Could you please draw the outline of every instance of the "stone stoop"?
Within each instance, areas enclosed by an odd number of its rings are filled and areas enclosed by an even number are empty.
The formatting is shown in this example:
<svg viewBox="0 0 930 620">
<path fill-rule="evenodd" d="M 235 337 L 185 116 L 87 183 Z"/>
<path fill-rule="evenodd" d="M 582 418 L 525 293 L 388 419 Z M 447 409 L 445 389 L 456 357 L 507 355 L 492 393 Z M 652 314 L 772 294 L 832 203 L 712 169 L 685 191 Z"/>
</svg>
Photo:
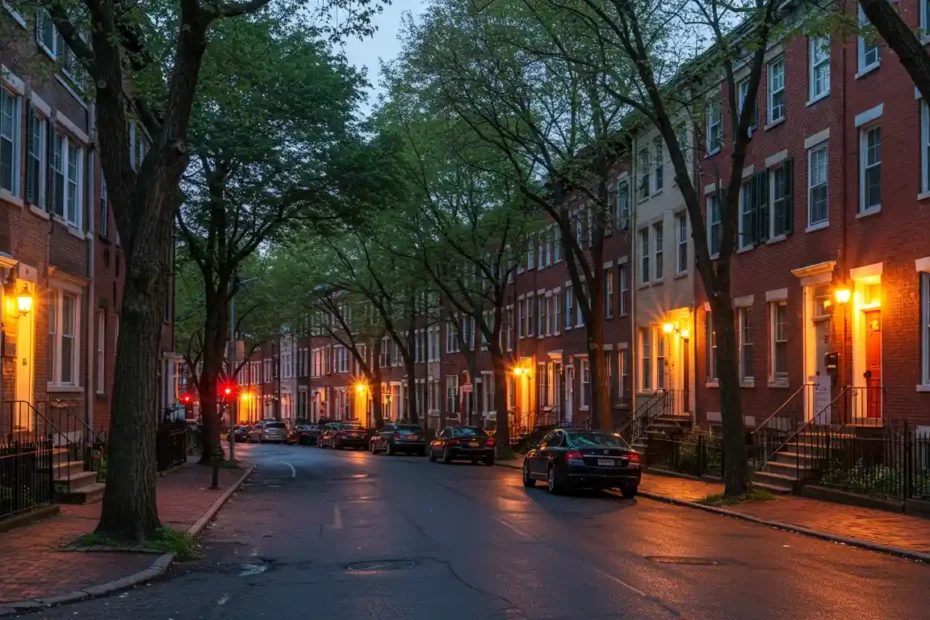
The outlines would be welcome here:
<svg viewBox="0 0 930 620">
<path fill-rule="evenodd" d="M 55 448 L 53 455 L 53 481 L 56 498 L 62 503 L 81 504 L 94 503 L 101 500 L 106 484 L 97 482 L 97 472 L 84 470 L 84 463 L 79 460 L 70 460 L 71 456 L 67 448 Z"/>
<path fill-rule="evenodd" d="M 807 478 L 806 473 L 814 469 L 824 457 L 825 448 L 811 440 L 813 433 L 800 433 L 794 440 L 790 442 L 770 460 L 765 465 L 763 469 L 754 473 L 753 485 L 778 494 L 786 494 L 797 493 L 802 485 L 802 481 Z"/>
</svg>

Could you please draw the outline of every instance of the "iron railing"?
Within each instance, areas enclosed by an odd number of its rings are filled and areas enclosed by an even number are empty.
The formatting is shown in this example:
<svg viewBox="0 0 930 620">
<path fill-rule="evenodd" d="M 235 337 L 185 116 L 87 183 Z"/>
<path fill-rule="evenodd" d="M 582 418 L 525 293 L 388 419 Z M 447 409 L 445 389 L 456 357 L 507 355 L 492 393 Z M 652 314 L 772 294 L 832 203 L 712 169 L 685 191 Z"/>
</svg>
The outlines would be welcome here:
<svg viewBox="0 0 930 620">
<path fill-rule="evenodd" d="M 182 420 L 180 423 L 171 423 L 163 424 L 156 433 L 156 457 L 157 471 L 164 471 L 186 462 L 188 449 L 187 429 L 185 424 Z"/>
<path fill-rule="evenodd" d="M 667 470 L 698 477 L 708 474 L 723 477 L 725 464 L 723 448 L 718 439 L 712 436 L 706 437 L 702 434 L 672 438 L 653 434 L 649 436 L 646 445 L 645 461 L 647 467 Z"/>
<path fill-rule="evenodd" d="M 760 468 L 780 449 L 785 446 L 789 438 L 793 436 L 805 423 L 807 418 L 806 407 L 813 407 L 814 384 L 803 384 L 770 415 L 750 432 L 747 439 L 747 445 L 749 465 L 752 469 Z"/>
<path fill-rule="evenodd" d="M 649 426 L 655 423 L 658 418 L 669 413 L 674 402 L 674 390 L 662 390 L 656 392 L 637 408 L 631 420 L 616 431 L 631 444 L 644 437 Z"/>
<path fill-rule="evenodd" d="M 15 441 L 8 443 L 0 442 L 0 519 L 23 513 L 43 504 L 51 502 L 54 497 L 53 465 L 54 453 L 53 443 L 49 438 L 30 441 Z"/>
</svg>

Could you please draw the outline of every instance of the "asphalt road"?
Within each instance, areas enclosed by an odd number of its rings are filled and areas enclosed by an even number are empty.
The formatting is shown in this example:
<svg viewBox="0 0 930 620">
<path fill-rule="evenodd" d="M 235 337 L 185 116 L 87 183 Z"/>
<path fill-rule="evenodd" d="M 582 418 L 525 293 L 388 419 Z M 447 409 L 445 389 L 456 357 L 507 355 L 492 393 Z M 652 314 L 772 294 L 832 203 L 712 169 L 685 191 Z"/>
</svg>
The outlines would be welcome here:
<svg viewBox="0 0 930 620">
<path fill-rule="evenodd" d="M 719 516 L 642 499 L 630 500 L 590 493 L 552 497 L 541 488 L 523 489 L 519 471 L 498 467 L 430 464 L 426 458 L 373 456 L 364 452 L 337 452 L 297 446 L 239 445 L 240 455 L 259 465 L 249 483 L 231 500 L 203 536 L 204 559 L 174 567 L 166 578 L 112 597 L 67 606 L 32 616 L 59 619 L 219 619 L 460 620 L 576 620 L 677 618 L 710 619 L 930 619 L 930 566 L 825 542 Z"/>
</svg>

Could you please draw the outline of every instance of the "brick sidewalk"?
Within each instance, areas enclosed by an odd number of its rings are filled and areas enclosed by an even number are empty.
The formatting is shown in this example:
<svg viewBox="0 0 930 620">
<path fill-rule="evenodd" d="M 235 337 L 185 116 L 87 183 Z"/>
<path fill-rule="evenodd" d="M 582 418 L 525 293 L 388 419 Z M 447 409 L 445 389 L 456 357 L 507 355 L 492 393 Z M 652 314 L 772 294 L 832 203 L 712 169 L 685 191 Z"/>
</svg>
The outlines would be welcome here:
<svg viewBox="0 0 930 620">
<path fill-rule="evenodd" d="M 59 596 L 124 577 L 149 568 L 158 556 L 153 554 L 90 552 L 69 552 L 58 549 L 80 536 L 93 531 L 99 519 L 101 503 L 86 505 L 62 505 L 60 515 L 0 534 L 0 604 L 36 598 Z M 226 469 L 220 470 L 220 490 L 210 490 L 211 469 L 190 463 L 158 479 L 157 500 L 162 524 L 186 531 L 207 511 L 217 498 L 242 475 L 243 471 Z"/>
<path fill-rule="evenodd" d="M 775 500 L 726 507 L 725 510 L 749 516 L 766 521 L 804 529 L 824 535 L 857 540 L 867 546 L 890 547 L 916 553 L 930 554 L 930 519 L 794 496 L 777 496 Z M 641 492 L 676 501 L 697 502 L 710 495 L 723 493 L 723 484 L 645 473 L 640 486 Z M 521 469 L 523 460 L 521 456 L 511 461 L 499 462 L 503 466 Z"/>
</svg>

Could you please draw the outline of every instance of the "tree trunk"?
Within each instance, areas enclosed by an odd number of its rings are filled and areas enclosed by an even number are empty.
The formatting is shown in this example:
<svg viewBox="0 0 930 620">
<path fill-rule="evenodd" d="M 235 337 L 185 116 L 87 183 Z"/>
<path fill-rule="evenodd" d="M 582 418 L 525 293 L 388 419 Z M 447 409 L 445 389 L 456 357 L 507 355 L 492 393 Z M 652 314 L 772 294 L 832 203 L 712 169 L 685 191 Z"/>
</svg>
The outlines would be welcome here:
<svg viewBox="0 0 930 620">
<path fill-rule="evenodd" d="M 408 382 L 407 414 L 408 420 L 411 424 L 419 424 L 418 410 L 416 404 L 416 367 L 414 358 L 410 356 L 404 357 L 405 368 L 407 372 Z"/>
<path fill-rule="evenodd" d="M 608 378 L 604 350 L 605 309 L 604 304 L 604 271 L 600 269 L 593 272 L 597 275 L 593 278 L 589 292 L 590 309 L 588 322 L 586 326 L 587 344 L 591 391 L 591 428 L 606 431 L 613 431 L 613 426 L 610 405 Z"/>
<path fill-rule="evenodd" d="M 887 0 L 861 0 L 859 3 L 869 21 L 896 55 L 921 94 L 924 101 L 930 102 L 930 56 L 916 34 L 901 18 L 897 3 L 892 3 Z"/>
<path fill-rule="evenodd" d="M 729 496 L 737 496 L 745 493 L 748 485 L 748 468 L 746 457 L 744 422 L 741 405 L 741 396 L 739 392 L 739 375 L 736 332 L 732 305 L 728 294 L 720 294 L 711 303 L 713 326 L 716 333 L 717 353 L 717 367 L 725 465 L 725 494 Z"/>
<path fill-rule="evenodd" d="M 220 394 L 219 383 L 224 374 L 224 360 L 227 346 L 228 322 L 228 303 L 225 287 L 221 286 L 218 291 L 207 291 L 206 306 L 206 319 L 204 331 L 204 345 L 201 378 L 198 387 L 201 405 L 202 433 L 202 447 L 201 464 L 210 464 L 215 455 L 223 454 L 221 443 L 223 408 L 226 399 Z"/>
<path fill-rule="evenodd" d="M 509 414 L 507 410 L 507 369 L 505 357 L 496 345 L 492 351 L 492 365 L 494 372 L 493 378 L 495 387 L 494 403 L 497 418 L 496 443 L 496 455 L 502 459 L 510 450 Z"/>
</svg>

